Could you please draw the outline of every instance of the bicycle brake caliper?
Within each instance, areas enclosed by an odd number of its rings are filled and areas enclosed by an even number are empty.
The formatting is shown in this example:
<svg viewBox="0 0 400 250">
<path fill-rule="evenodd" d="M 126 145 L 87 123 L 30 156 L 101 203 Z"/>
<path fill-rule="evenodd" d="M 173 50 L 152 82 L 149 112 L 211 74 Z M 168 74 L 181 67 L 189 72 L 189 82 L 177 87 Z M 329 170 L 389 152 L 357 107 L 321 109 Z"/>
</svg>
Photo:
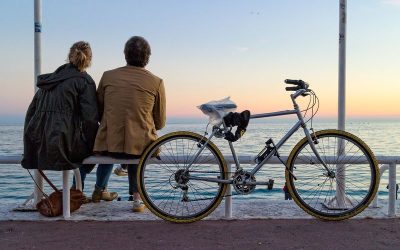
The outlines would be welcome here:
<svg viewBox="0 0 400 250">
<path fill-rule="evenodd" d="M 315 134 L 315 132 L 313 128 L 310 128 L 310 131 L 312 131 L 311 135 L 312 141 L 313 139 L 314 144 L 318 144 L 319 143 L 317 138 Z"/>
</svg>

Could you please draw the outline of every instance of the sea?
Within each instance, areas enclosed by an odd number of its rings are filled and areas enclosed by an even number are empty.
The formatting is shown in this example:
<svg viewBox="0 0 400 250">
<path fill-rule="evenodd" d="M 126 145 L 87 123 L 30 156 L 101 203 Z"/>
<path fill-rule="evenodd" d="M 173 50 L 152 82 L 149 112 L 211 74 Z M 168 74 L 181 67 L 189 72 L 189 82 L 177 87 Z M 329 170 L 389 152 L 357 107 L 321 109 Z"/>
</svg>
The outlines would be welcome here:
<svg viewBox="0 0 400 250">
<path fill-rule="evenodd" d="M 346 124 L 346 131 L 353 133 L 365 141 L 377 156 L 400 156 L 400 118 L 382 119 L 347 119 Z M 296 120 L 266 118 L 251 120 L 246 132 L 240 140 L 233 144 L 238 155 L 247 155 L 256 156 L 263 148 L 267 139 L 271 138 L 276 142 L 295 124 Z M 0 164 L 0 199 L 2 204 L 23 203 L 33 192 L 34 184 L 27 170 L 16 164 Z M 257 180 L 263 180 L 274 179 L 275 183 L 273 190 L 269 190 L 264 186 L 257 186 L 255 191 L 248 195 L 239 195 L 234 199 L 261 199 L 280 200 L 285 198 L 282 190 L 284 183 L 284 166 L 280 164 L 267 164 L 256 174 Z M 21 155 L 23 151 L 23 124 L 18 122 L 10 123 L 0 122 L 0 156 Z M 207 120 L 195 119 L 177 119 L 168 122 L 165 128 L 158 132 L 160 136 L 173 131 L 190 131 L 202 134 L 206 131 L 210 132 L 210 125 L 207 129 Z M 126 176 L 119 176 L 112 174 L 109 183 L 108 189 L 119 193 L 122 200 L 128 200 L 128 181 Z M 291 137 L 279 151 L 282 156 L 287 156 L 298 141 L 305 136 L 301 128 Z M 337 121 L 333 119 L 314 119 L 312 126 L 315 131 L 331 128 L 337 128 Z M 84 192 L 89 196 L 93 190 L 96 175 L 94 170 L 86 179 Z M 220 149 L 224 155 L 229 155 L 230 151 L 227 141 L 217 138 L 213 141 Z M 62 174 L 56 171 L 47 171 L 49 178 L 61 189 Z M 379 191 L 381 196 L 387 194 L 388 172 L 382 176 Z M 46 186 L 44 191 L 51 193 L 50 188 Z M 245 169 L 252 167 L 249 165 L 242 165 Z"/>
</svg>

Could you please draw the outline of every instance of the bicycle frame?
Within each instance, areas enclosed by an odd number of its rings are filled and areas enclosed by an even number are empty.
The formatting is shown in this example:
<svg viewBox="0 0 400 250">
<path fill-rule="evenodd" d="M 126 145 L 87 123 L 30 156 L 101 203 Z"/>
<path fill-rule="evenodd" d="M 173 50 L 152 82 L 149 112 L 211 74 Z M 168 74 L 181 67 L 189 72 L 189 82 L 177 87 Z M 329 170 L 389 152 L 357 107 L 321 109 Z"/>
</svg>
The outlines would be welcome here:
<svg viewBox="0 0 400 250">
<path fill-rule="evenodd" d="M 304 89 L 299 89 L 295 93 L 290 95 L 294 106 L 294 110 L 289 110 L 266 113 L 251 115 L 250 119 L 264 118 L 271 117 L 290 115 L 296 114 L 298 118 L 297 122 L 280 140 L 275 146 L 275 150 L 271 151 L 268 155 L 251 170 L 251 174 L 254 175 L 258 172 L 279 149 L 301 126 L 312 150 L 316 157 L 324 167 L 329 174 L 330 171 L 326 164 L 320 156 L 314 145 L 311 135 L 307 127 L 300 109 L 296 101 L 296 98 L 304 94 L 307 91 Z M 202 180 L 212 182 L 224 183 L 231 184 L 234 180 L 224 180 L 212 178 L 207 178 L 191 176 L 190 175 L 189 179 L 198 180 Z M 199 150 L 195 156 L 190 164 L 186 167 L 186 171 L 188 171 L 190 167 L 195 161 L 202 151 L 206 146 L 210 140 L 214 137 L 216 131 L 213 131 L 206 141 Z M 228 141 L 231 152 L 236 166 L 236 170 L 240 170 L 240 163 L 238 159 L 232 142 Z M 218 126 L 223 126 L 226 131 L 229 128 L 224 124 L 223 120 Z"/>
</svg>

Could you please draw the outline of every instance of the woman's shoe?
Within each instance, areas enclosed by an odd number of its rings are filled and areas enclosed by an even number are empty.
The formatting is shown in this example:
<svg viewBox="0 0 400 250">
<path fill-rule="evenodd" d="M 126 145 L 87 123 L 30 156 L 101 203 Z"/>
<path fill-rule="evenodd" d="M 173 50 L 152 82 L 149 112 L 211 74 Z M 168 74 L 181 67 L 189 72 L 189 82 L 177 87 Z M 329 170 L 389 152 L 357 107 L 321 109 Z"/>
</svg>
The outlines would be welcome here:
<svg viewBox="0 0 400 250">
<path fill-rule="evenodd" d="M 114 174 L 116 174 L 118 176 L 127 176 L 128 174 L 127 170 L 125 169 L 121 166 L 117 166 L 114 170 Z"/>
<path fill-rule="evenodd" d="M 108 192 L 107 188 L 101 189 L 96 186 L 95 185 L 95 190 L 93 191 L 92 198 L 92 202 L 99 202 L 102 200 L 107 201 L 111 201 L 117 198 L 118 196 L 119 195 L 115 192 Z"/>
<path fill-rule="evenodd" d="M 93 200 L 85 195 L 83 195 L 83 204 L 91 203 L 92 201 Z"/>
<path fill-rule="evenodd" d="M 133 203 L 133 209 L 132 207 L 133 212 L 143 212 L 145 208 L 145 206 L 141 200 L 134 200 Z"/>
</svg>

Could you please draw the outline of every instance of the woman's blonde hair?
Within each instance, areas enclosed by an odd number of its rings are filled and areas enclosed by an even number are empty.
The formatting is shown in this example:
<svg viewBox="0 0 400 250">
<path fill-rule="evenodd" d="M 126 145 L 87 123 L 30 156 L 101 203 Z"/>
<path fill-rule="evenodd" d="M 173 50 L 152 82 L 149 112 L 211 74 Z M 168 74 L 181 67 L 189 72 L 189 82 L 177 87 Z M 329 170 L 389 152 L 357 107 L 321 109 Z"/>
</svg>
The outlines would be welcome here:
<svg viewBox="0 0 400 250">
<path fill-rule="evenodd" d="M 81 71 L 83 71 L 90 66 L 92 57 L 92 52 L 89 43 L 84 41 L 80 41 L 73 44 L 70 49 L 68 57 L 68 61 L 75 66 Z"/>
</svg>

